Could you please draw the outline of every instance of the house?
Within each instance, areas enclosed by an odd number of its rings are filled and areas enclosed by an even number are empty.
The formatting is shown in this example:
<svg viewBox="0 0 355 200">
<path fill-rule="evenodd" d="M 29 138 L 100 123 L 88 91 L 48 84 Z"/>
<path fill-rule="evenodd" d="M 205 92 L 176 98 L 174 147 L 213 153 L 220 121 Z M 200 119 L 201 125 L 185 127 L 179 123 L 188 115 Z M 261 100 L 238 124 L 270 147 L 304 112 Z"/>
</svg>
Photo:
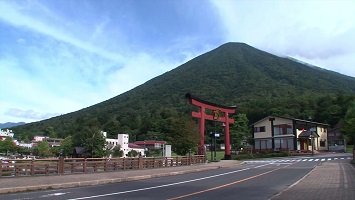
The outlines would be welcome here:
<svg viewBox="0 0 355 200">
<path fill-rule="evenodd" d="M 163 149 L 166 144 L 166 142 L 164 141 L 149 140 L 145 140 L 143 141 L 138 141 L 134 142 L 134 144 L 142 146 L 146 149 L 150 150 L 159 149 Z"/>
<path fill-rule="evenodd" d="M 328 150 L 327 135 L 328 124 L 319 123 L 305 120 L 286 117 L 274 116 L 268 116 L 252 124 L 253 133 L 254 141 L 254 149 L 257 151 L 283 151 L 288 150 L 305 152 L 309 152 L 313 150 Z"/>
<path fill-rule="evenodd" d="M 61 143 L 64 139 L 58 138 L 52 138 L 46 137 L 45 139 L 44 137 L 42 141 L 47 141 L 49 146 L 52 147 L 59 147 Z"/>
<path fill-rule="evenodd" d="M 132 144 L 134 143 L 129 143 L 129 135 L 127 134 L 119 134 L 117 135 L 117 139 L 113 139 L 107 138 L 107 132 L 101 132 L 101 133 L 105 139 L 108 145 L 108 148 L 112 150 L 114 148 L 118 145 L 120 145 L 121 149 L 123 152 L 123 157 L 124 157 L 128 156 L 128 152 L 133 151 L 131 150 L 137 151 L 139 155 L 143 156 L 145 155 L 144 152 L 145 151 L 144 147 L 138 145 Z"/>
<path fill-rule="evenodd" d="M 328 137 L 329 151 L 336 152 L 345 152 L 346 150 L 346 144 L 345 139 L 342 138 L 341 133 L 341 127 L 338 123 L 334 128 L 328 131 Z"/>
</svg>

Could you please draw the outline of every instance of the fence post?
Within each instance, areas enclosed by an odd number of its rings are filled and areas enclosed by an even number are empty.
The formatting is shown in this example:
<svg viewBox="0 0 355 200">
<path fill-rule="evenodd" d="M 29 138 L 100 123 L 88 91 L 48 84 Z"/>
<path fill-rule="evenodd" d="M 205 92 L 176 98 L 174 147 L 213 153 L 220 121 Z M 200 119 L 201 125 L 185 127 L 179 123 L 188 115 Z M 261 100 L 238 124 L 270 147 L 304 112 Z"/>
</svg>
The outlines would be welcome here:
<svg viewBox="0 0 355 200">
<path fill-rule="evenodd" d="M 31 164 L 31 176 L 34 176 L 35 174 L 35 164 L 34 159 L 32 159 Z"/>
<path fill-rule="evenodd" d="M 58 166 L 58 173 L 60 174 L 64 174 L 64 157 L 60 157 L 58 163 L 59 161 Z"/>
<path fill-rule="evenodd" d="M 108 160 L 109 162 L 108 158 L 105 158 L 104 165 L 104 170 L 105 172 L 108 171 Z"/>
<path fill-rule="evenodd" d="M 87 158 L 84 158 L 83 171 L 85 174 L 87 171 Z M 77 162 L 76 160 L 75 162 Z"/>
<path fill-rule="evenodd" d="M 48 175 L 49 173 L 49 164 L 45 164 L 45 174 Z"/>
<path fill-rule="evenodd" d="M 125 169 L 125 157 L 124 157 L 122 163 L 122 167 L 124 171 Z"/>
<path fill-rule="evenodd" d="M 138 161 L 139 168 L 138 166 L 139 169 L 143 169 L 143 158 L 140 154 L 139 156 Z"/>
</svg>

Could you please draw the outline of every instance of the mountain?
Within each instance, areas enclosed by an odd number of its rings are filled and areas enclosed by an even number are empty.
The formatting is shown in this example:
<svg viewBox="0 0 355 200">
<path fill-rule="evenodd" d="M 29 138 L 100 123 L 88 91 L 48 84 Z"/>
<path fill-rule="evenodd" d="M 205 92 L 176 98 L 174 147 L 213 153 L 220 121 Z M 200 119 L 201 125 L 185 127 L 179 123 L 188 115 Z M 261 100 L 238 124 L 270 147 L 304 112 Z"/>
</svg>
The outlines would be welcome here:
<svg viewBox="0 0 355 200">
<path fill-rule="evenodd" d="M 150 80 L 143 84 L 129 91 L 100 103 L 81 110 L 49 119 L 16 127 L 15 132 L 20 133 L 35 133 L 44 132 L 49 125 L 62 137 L 73 134 L 82 126 L 90 123 L 90 126 L 94 126 L 111 134 L 115 134 L 119 132 L 125 132 L 131 134 L 152 134 L 166 131 L 166 119 L 180 115 L 188 116 L 194 107 L 189 104 L 183 95 L 190 93 L 204 100 L 228 106 L 237 105 L 237 113 L 246 113 L 252 122 L 263 116 L 270 114 L 280 114 L 303 118 L 311 115 L 321 122 L 334 119 L 327 119 L 326 114 L 318 114 L 323 112 L 318 104 L 332 100 L 344 105 L 345 99 L 349 100 L 348 95 L 352 98 L 355 93 L 355 78 L 347 76 L 331 71 L 315 67 L 311 67 L 302 63 L 286 58 L 279 57 L 252 47 L 243 43 L 227 43 L 211 51 L 201 55 L 174 69 Z M 333 116 L 336 109 L 337 121 L 345 111 L 341 108 L 332 108 Z M 329 96 L 339 95 L 336 99 Z M 327 103 L 332 106 L 334 102 Z M 319 98 L 323 102 L 318 102 Z"/>
<path fill-rule="evenodd" d="M 11 122 L 6 122 L 8 123 L 0 123 L 0 127 L 1 129 L 4 128 L 9 128 L 21 125 L 23 125 L 26 123 L 24 122 L 19 122 L 15 123 Z"/>
</svg>

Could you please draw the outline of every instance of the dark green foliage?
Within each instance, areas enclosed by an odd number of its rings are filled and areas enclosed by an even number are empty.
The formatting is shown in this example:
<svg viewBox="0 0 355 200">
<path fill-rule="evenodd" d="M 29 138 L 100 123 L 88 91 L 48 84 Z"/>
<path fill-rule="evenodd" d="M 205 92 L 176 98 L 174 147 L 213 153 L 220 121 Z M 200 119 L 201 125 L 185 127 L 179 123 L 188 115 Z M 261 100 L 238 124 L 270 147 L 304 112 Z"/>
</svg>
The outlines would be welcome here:
<svg viewBox="0 0 355 200">
<path fill-rule="evenodd" d="M 132 150 L 128 152 L 128 157 L 137 157 L 138 156 L 138 152 L 134 150 Z"/>
<path fill-rule="evenodd" d="M 179 117 L 181 118 L 174 119 L 171 123 L 170 125 L 171 129 L 169 132 L 167 139 L 172 146 L 173 151 L 177 153 L 179 155 L 185 155 L 192 152 L 196 152 L 197 150 L 198 142 L 199 140 L 198 127 L 193 121 L 186 119 L 188 118 Z"/>
<path fill-rule="evenodd" d="M 13 152 L 12 153 L 16 152 L 17 148 L 17 147 L 14 142 L 13 142 L 11 137 L 6 137 L 6 139 L 4 141 L 0 140 L 0 150 L 1 152 L 5 152 L 7 157 L 9 152 Z"/>
<path fill-rule="evenodd" d="M 114 149 L 113 147 L 112 153 L 112 157 L 122 157 L 123 155 L 123 151 L 119 148 L 121 148 L 120 145 L 117 145 L 117 147 L 116 145 Z"/>
<path fill-rule="evenodd" d="M 73 145 L 72 136 L 70 136 L 66 137 L 62 142 L 61 140 L 60 147 L 62 150 L 63 148 L 63 155 L 61 156 L 70 156 L 73 152 L 73 150 L 75 146 Z"/>
<path fill-rule="evenodd" d="M 249 122 L 247 116 L 244 114 L 239 114 L 233 116 L 235 123 L 231 125 L 230 129 L 230 133 L 231 143 L 232 144 L 234 148 L 233 147 L 234 150 L 239 149 L 242 147 L 243 143 L 247 143 L 252 144 L 253 137 L 252 134 L 251 130 L 249 126 Z"/>
<path fill-rule="evenodd" d="M 38 142 L 37 147 L 33 150 L 35 155 L 42 157 L 47 157 L 51 155 L 52 155 L 51 149 L 50 149 L 47 141 L 40 141 L 42 142 Z"/>
<path fill-rule="evenodd" d="M 288 152 L 274 153 L 260 152 L 262 153 L 246 154 L 232 155 L 232 159 L 235 160 L 239 160 L 252 159 L 261 158 L 278 157 L 286 157 L 291 155 Z"/>
<path fill-rule="evenodd" d="M 344 119 L 341 124 L 342 126 L 341 131 L 344 138 L 351 144 L 355 145 L 355 100 L 353 100 L 350 104 L 348 108 Z"/>
<path fill-rule="evenodd" d="M 355 98 L 355 78 L 319 68 L 302 64 L 289 59 L 275 56 L 241 43 L 227 43 L 214 50 L 199 56 L 194 59 L 127 92 L 95 105 L 78 111 L 49 119 L 12 128 L 16 135 L 30 135 L 44 133 L 48 134 L 48 127 L 53 127 L 54 133 L 63 138 L 73 135 L 73 143 L 76 137 L 81 138 L 80 134 L 84 134 L 83 138 L 92 137 L 80 130 L 93 127 L 96 132 L 102 130 L 108 132 L 108 137 L 116 138 L 118 133 L 126 133 L 136 140 L 155 139 L 172 141 L 170 137 L 173 132 L 171 126 L 173 121 L 183 116 L 190 116 L 191 110 L 197 109 L 188 103 L 184 96 L 188 92 L 204 100 L 228 106 L 237 105 L 237 113 L 242 113 L 247 115 L 249 122 L 253 123 L 269 114 L 288 116 L 307 120 L 310 115 L 314 121 L 328 123 L 333 126 L 344 117 L 347 109 L 347 104 Z"/>
</svg>

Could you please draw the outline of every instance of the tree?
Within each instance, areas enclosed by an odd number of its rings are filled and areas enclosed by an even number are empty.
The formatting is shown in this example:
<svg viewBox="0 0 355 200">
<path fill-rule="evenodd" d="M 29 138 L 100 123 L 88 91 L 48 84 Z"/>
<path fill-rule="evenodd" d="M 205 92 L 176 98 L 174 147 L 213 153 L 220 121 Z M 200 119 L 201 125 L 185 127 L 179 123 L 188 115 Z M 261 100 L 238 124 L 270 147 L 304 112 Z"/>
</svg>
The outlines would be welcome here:
<svg viewBox="0 0 355 200">
<path fill-rule="evenodd" d="M 47 157 L 51 155 L 51 151 L 49 147 L 49 145 L 47 141 L 41 141 L 39 143 L 38 141 L 37 147 L 34 149 L 34 153 L 39 156 L 42 157 Z"/>
<path fill-rule="evenodd" d="M 3 141 L 0 141 L 0 147 L 1 151 L 5 151 L 6 152 L 6 156 L 7 156 L 9 151 L 11 152 L 15 152 L 17 148 L 11 137 L 5 137 L 7 138 Z"/>
<path fill-rule="evenodd" d="M 55 132 L 53 127 L 52 126 L 48 126 L 45 131 L 45 135 L 50 137 L 51 138 L 56 138 L 57 136 L 56 132 Z"/>
<path fill-rule="evenodd" d="M 245 142 L 252 143 L 252 139 L 253 139 L 249 126 L 249 121 L 246 115 L 244 114 L 239 113 L 239 114 L 233 116 L 234 120 L 235 120 L 234 124 L 232 124 L 230 129 L 231 137 L 231 142 L 235 148 L 236 149 L 240 149 L 238 148 L 242 147 L 243 142 Z"/>
<path fill-rule="evenodd" d="M 122 152 L 121 147 L 122 146 L 118 145 L 114 147 L 112 151 L 112 157 L 122 157 L 123 155 L 123 150 Z"/>
<path fill-rule="evenodd" d="M 93 126 L 91 127 L 87 126 L 83 126 L 78 132 L 74 134 L 73 138 L 73 143 L 74 147 L 84 147 L 89 157 L 102 157 L 106 156 L 106 150 L 105 152 L 106 146 L 106 142 L 103 136 L 97 127 Z"/>
<path fill-rule="evenodd" d="M 67 137 L 63 140 L 62 140 L 60 144 L 60 148 L 63 149 L 63 155 L 61 156 L 67 156 L 72 154 L 74 148 L 72 138 L 72 136 L 69 136 Z"/>
<path fill-rule="evenodd" d="M 179 155 L 185 155 L 190 152 L 196 152 L 197 150 L 199 138 L 199 132 L 198 127 L 194 121 L 188 119 L 183 117 L 178 118 L 171 121 L 171 127 L 169 139 L 175 152 Z"/>
<path fill-rule="evenodd" d="M 132 149 L 132 150 L 128 152 L 128 157 L 137 157 L 138 156 L 138 152 Z"/>
<path fill-rule="evenodd" d="M 345 116 L 343 121 L 342 122 L 342 126 L 341 131 L 343 136 L 347 141 L 348 142 L 355 144 L 355 100 L 353 100 L 349 105 Z"/>
</svg>

